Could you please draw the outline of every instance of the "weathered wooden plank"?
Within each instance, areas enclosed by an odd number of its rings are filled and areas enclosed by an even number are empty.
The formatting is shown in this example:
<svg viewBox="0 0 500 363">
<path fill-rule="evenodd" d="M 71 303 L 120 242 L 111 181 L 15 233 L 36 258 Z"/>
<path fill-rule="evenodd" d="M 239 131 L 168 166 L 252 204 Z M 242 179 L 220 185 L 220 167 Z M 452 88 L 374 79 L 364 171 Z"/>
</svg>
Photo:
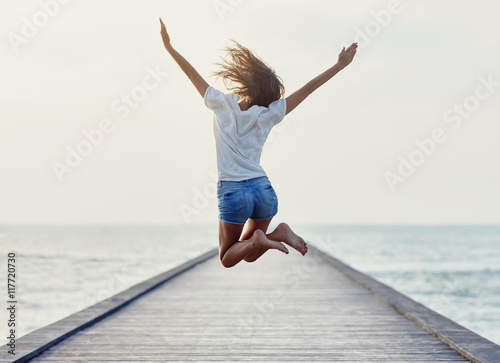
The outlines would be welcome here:
<svg viewBox="0 0 500 363">
<path fill-rule="evenodd" d="M 48 361 L 87 362 L 121 361 L 126 362 L 197 361 L 274 361 L 324 361 L 389 362 L 393 361 L 462 362 L 466 360 L 455 351 L 405 317 L 399 314 L 385 302 L 325 262 L 322 255 L 309 252 L 305 257 L 292 253 L 286 256 L 272 250 L 253 264 L 242 263 L 231 269 L 224 269 L 215 257 L 172 279 L 166 284 L 149 292 L 112 315 L 77 333 L 32 360 L 36 362 Z"/>
<path fill-rule="evenodd" d="M 324 254 L 312 247 L 305 257 L 293 252 L 286 256 L 276 251 L 270 251 L 254 264 L 242 263 L 231 269 L 224 269 L 216 258 L 210 259 L 170 278 L 168 284 L 160 284 L 157 276 L 146 283 L 148 291 L 107 317 L 65 339 L 30 361 L 35 362 L 49 361 L 60 362 L 112 362 L 235 361 L 274 362 L 309 361 L 375 362 L 462 362 L 467 360 L 455 351 L 424 329 L 416 317 L 423 316 L 426 323 L 441 324 L 443 334 L 468 349 L 469 355 L 477 358 L 478 354 L 488 358 L 483 362 L 496 362 L 496 345 L 473 344 L 484 340 L 474 340 L 463 327 L 433 312 L 436 316 L 428 313 L 428 309 L 371 278 Z M 51 337 L 57 337 L 59 327 L 55 325 L 47 329 L 28 334 L 20 346 L 27 354 Z M 117 301 L 110 298 L 105 305 L 83 311 L 65 322 L 65 326 L 74 326 L 98 313 L 105 311 Z M 130 297 L 137 296 L 137 287 L 127 292 Z M 411 321 L 404 316 L 405 309 L 411 310 Z"/>
<path fill-rule="evenodd" d="M 0 362 L 25 362 L 44 351 L 100 320 L 114 313 L 128 304 L 155 288 L 185 271 L 210 258 L 217 254 L 217 249 L 213 249 L 193 259 L 174 268 L 147 280 L 81 311 L 67 317 L 27 335 L 17 340 L 15 357 L 7 352 L 11 349 L 6 345 L 0 347 Z M 33 339 L 37 336 L 41 336 L 41 339 Z"/>
<path fill-rule="evenodd" d="M 373 278 L 356 270 L 337 259 L 325 253 L 322 253 L 322 258 L 352 280 L 364 287 L 406 317 L 447 344 L 472 362 L 500 362 L 500 346 L 475 333 L 455 322 L 443 316 L 402 294 Z"/>
</svg>

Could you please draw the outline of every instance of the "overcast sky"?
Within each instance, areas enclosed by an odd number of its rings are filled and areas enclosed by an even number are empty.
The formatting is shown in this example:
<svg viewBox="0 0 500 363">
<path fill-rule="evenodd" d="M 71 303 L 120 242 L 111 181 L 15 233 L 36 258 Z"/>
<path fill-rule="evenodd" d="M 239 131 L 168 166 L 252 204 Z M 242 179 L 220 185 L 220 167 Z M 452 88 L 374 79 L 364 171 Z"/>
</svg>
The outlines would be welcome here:
<svg viewBox="0 0 500 363">
<path fill-rule="evenodd" d="M 277 126 L 263 150 L 262 164 L 279 196 L 279 213 L 275 220 L 293 223 L 498 223 L 500 219 L 500 136 L 499 111 L 500 100 L 499 3 L 493 0 L 399 1 L 265 0 L 102 1 L 8 0 L 0 4 L 0 101 L 0 223 L 217 223 L 217 201 L 215 193 L 216 160 L 211 111 L 162 46 L 157 17 L 163 17 L 174 45 L 213 86 L 225 91 L 221 82 L 209 77 L 231 37 L 248 46 L 275 68 L 284 81 L 287 95 L 335 63 L 342 46 L 358 41 L 361 46 L 352 64 L 319 89 Z"/>
</svg>

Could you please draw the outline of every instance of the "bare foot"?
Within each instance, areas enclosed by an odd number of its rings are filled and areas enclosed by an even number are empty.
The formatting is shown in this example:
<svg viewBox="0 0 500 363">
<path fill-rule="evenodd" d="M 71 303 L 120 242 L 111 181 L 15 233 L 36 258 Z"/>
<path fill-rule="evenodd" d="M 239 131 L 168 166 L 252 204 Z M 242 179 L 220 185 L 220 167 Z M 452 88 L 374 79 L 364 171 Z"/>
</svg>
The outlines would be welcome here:
<svg viewBox="0 0 500 363">
<path fill-rule="evenodd" d="M 287 254 L 289 253 L 288 249 L 280 242 L 275 241 L 268 239 L 266 235 L 262 230 L 258 229 L 256 229 L 252 237 L 252 238 L 256 239 L 254 240 L 256 244 L 256 245 L 267 249 L 276 249 L 281 251 Z"/>
<path fill-rule="evenodd" d="M 285 223 L 281 223 L 276 227 L 276 232 L 280 239 L 278 240 L 282 241 L 298 251 L 303 255 L 307 254 L 308 249 L 307 245 L 304 240 L 304 239 L 294 233 L 289 226 Z"/>
</svg>

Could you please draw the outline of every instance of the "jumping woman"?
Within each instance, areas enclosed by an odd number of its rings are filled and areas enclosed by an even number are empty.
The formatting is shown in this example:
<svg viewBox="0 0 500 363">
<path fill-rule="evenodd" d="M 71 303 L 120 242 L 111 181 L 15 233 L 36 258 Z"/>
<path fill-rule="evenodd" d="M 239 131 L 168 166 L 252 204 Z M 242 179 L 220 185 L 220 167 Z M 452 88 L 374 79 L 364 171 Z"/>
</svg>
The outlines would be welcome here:
<svg viewBox="0 0 500 363">
<path fill-rule="evenodd" d="M 161 34 L 165 48 L 185 73 L 204 100 L 205 105 L 214 112 L 213 124 L 216 143 L 218 175 L 217 190 L 219 214 L 219 256 L 223 267 L 231 267 L 243 260 L 247 262 L 254 262 L 269 249 L 276 249 L 288 254 L 285 244 L 305 255 L 308 249 L 304 240 L 293 232 L 286 223 L 280 223 L 273 232 L 266 234 L 269 224 L 278 211 L 278 198 L 260 163 L 261 152 L 270 130 L 314 91 L 351 63 L 356 52 L 357 42 L 340 52 L 337 63 L 286 98 L 284 98 L 284 87 L 281 80 L 271 68 L 251 51 L 236 42 L 230 47 L 226 48 L 229 57 L 214 74 L 222 78 L 226 86 L 232 93 L 224 94 L 208 84 L 188 61 L 172 47 L 165 25 L 160 18 Z"/>
</svg>

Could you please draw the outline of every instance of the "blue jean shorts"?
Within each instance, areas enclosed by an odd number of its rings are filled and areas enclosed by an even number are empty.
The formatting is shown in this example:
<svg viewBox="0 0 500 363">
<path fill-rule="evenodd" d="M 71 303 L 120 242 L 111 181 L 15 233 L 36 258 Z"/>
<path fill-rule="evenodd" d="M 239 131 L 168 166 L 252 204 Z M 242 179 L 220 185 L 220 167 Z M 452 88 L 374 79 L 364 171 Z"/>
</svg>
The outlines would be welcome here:
<svg viewBox="0 0 500 363">
<path fill-rule="evenodd" d="M 261 220 L 268 219 L 275 216 L 278 211 L 278 198 L 267 176 L 240 181 L 218 181 L 217 186 L 217 190 L 219 214 L 219 219 L 227 223 L 244 225 L 248 218 L 255 220 Z"/>
</svg>

